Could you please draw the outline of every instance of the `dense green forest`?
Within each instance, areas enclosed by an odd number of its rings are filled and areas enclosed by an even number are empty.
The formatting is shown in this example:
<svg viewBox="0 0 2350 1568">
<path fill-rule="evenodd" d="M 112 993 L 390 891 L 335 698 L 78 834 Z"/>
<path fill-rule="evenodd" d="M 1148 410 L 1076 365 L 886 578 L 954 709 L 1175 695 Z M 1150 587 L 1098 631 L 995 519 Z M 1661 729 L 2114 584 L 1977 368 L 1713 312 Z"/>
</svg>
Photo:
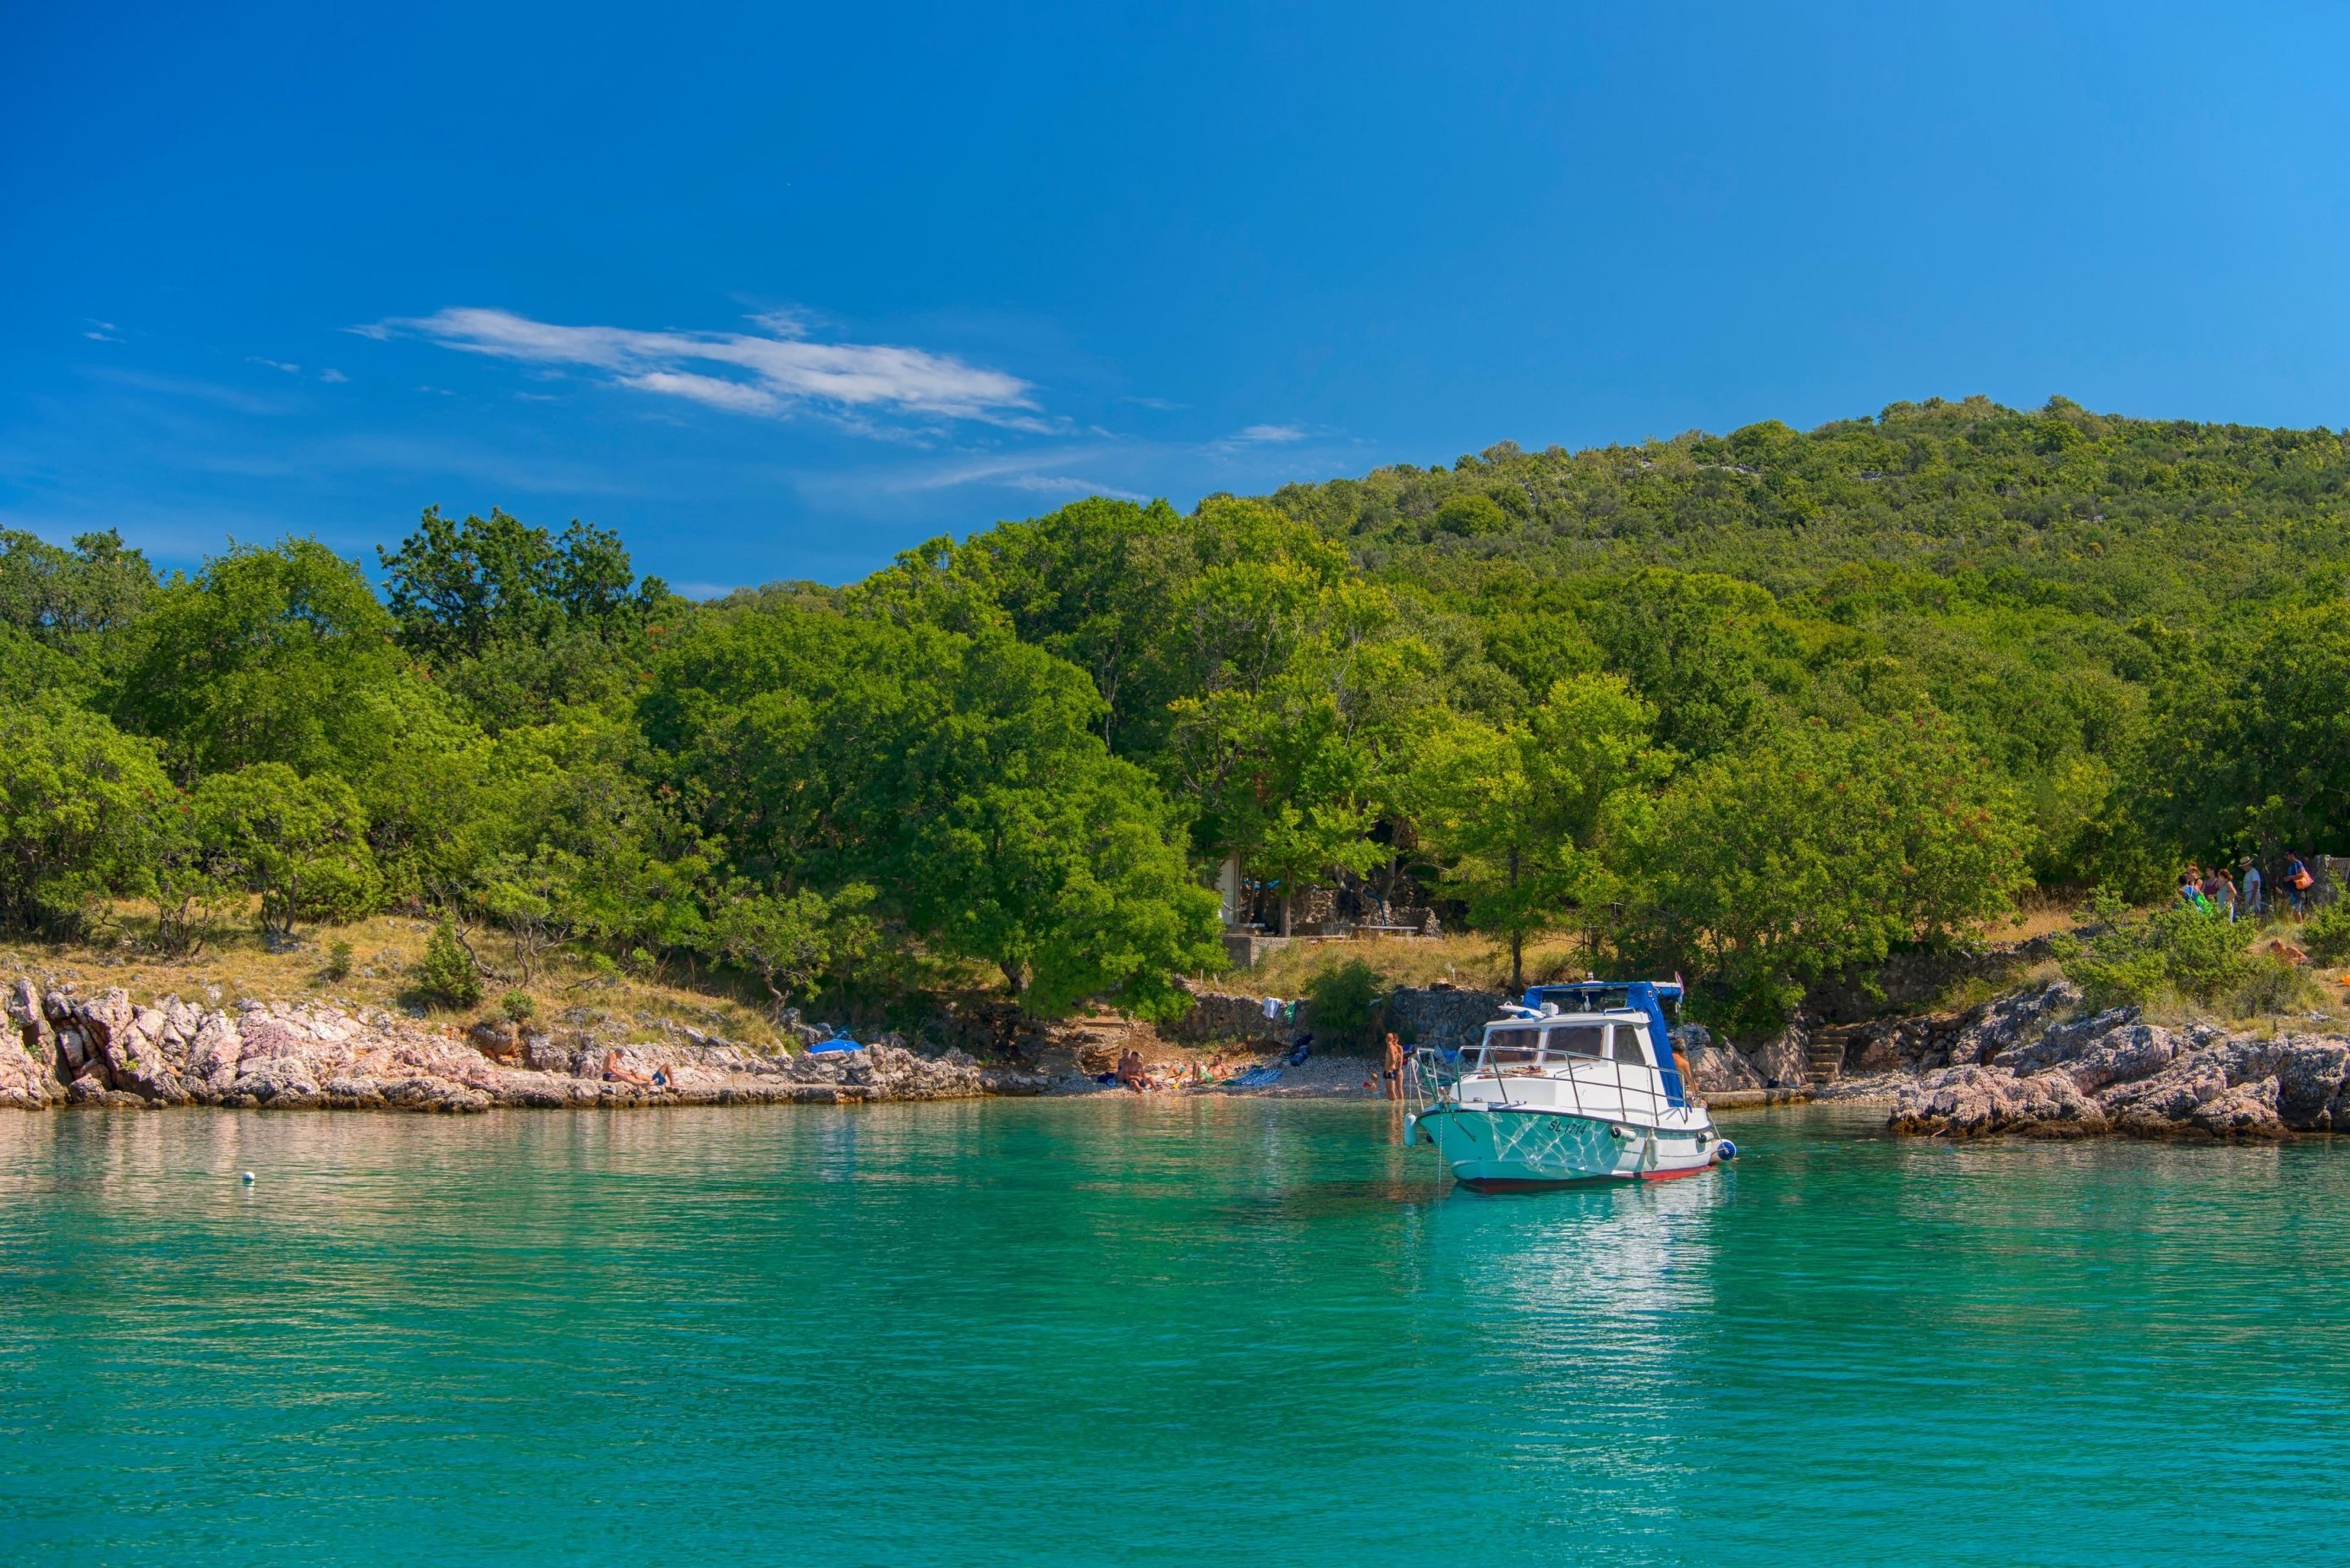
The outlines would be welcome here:
<svg viewBox="0 0 2350 1568">
<path fill-rule="evenodd" d="M 1574 452 L 1498 446 L 1456 462 L 1174 508 L 1099 499 L 920 549 L 847 588 L 784 583 L 695 606 L 641 578 L 611 533 L 432 513 L 367 564 L 305 540 L 232 548 L 192 575 L 158 576 L 112 533 L 57 545 L 0 535 L 0 683 L 13 742 L 0 753 L 0 919 L 21 931 L 73 937 L 141 908 L 141 940 L 191 949 L 232 909 L 253 909 L 273 940 L 379 908 L 408 908 L 509 931 L 521 961 L 687 962 L 745 976 L 775 998 L 887 996 L 980 971 L 1042 1012 L 1100 997 L 1148 1016 L 1182 1005 L 1175 977 L 1222 962 L 1214 867 L 1235 857 L 1268 924 L 1320 888 L 1359 913 L 1428 904 L 1511 947 L 1568 932 L 1598 966 L 1687 971 L 1715 1018 L 1763 1028 L 1816 976 L 1971 934 L 2032 887 L 2153 895 L 2181 859 L 2336 848 L 2350 820 L 2350 441 L 2341 434 L 2099 417 L 2061 399 L 2029 413 L 1975 400 L 1908 404 L 1801 433 L 1779 424 Z"/>
</svg>

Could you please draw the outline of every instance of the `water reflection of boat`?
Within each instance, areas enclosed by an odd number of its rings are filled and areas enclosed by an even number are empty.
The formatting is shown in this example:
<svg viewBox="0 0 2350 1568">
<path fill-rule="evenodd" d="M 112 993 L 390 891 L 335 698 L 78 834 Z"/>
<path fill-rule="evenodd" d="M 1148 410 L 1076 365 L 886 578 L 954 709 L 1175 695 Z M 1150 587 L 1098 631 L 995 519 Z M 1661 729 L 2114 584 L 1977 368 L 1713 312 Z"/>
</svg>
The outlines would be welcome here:
<svg viewBox="0 0 2350 1568">
<path fill-rule="evenodd" d="M 1699 1174 L 1736 1151 L 1718 1135 L 1704 1106 L 1691 1098 L 1672 1059 L 1662 1002 L 1679 998 L 1678 984 L 1597 981 L 1533 988 L 1506 1016 L 1485 1025 L 1477 1043 L 1453 1054 L 1423 1048 L 1413 1055 L 1412 1089 L 1416 1102 L 1407 1136 L 1433 1145 L 1462 1184 L 1482 1189 L 1617 1179 L 1658 1180 Z"/>
</svg>

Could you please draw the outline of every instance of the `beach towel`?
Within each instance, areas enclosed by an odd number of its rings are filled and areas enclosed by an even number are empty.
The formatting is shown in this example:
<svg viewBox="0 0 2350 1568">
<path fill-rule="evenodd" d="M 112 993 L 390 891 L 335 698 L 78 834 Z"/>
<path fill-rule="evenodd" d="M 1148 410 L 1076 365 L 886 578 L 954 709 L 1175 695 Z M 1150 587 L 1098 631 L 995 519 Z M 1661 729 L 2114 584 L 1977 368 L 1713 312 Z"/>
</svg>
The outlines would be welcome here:
<svg viewBox="0 0 2350 1568">
<path fill-rule="evenodd" d="M 1243 1087 L 1262 1086 L 1277 1081 L 1282 1075 L 1283 1068 L 1270 1066 L 1258 1066 L 1250 1069 L 1233 1077 L 1230 1082 L 1231 1086 Z"/>
</svg>

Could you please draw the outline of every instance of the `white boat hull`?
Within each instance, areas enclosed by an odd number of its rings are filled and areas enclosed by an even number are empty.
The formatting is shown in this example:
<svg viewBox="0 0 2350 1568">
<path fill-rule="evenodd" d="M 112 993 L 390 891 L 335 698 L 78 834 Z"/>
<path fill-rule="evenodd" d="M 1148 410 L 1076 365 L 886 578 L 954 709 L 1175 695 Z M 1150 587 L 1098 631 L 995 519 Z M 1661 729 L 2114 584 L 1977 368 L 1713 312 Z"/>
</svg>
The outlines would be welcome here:
<svg viewBox="0 0 2350 1568">
<path fill-rule="evenodd" d="M 1479 1189 L 1540 1187 L 1589 1181 L 1636 1179 L 1658 1180 L 1699 1174 L 1714 1165 L 1721 1142 L 1704 1122 L 1685 1129 L 1640 1127 L 1565 1112 L 1523 1108 L 1495 1108 L 1453 1104 L 1438 1106 L 1417 1118 L 1414 1132 L 1433 1145 L 1461 1184 Z"/>
</svg>

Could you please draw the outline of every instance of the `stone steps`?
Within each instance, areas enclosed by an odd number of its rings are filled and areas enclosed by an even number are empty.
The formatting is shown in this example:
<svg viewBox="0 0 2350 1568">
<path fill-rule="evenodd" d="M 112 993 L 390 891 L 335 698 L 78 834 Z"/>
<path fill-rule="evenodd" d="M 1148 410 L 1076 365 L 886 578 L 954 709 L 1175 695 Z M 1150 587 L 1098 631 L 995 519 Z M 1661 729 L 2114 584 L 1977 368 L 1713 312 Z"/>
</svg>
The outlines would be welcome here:
<svg viewBox="0 0 2350 1568">
<path fill-rule="evenodd" d="M 1807 1075 L 1810 1085 L 1815 1091 L 1834 1083 L 1841 1076 L 1845 1059 L 1848 1028 L 1822 1029 L 1808 1044 L 1806 1059 Z"/>
</svg>

